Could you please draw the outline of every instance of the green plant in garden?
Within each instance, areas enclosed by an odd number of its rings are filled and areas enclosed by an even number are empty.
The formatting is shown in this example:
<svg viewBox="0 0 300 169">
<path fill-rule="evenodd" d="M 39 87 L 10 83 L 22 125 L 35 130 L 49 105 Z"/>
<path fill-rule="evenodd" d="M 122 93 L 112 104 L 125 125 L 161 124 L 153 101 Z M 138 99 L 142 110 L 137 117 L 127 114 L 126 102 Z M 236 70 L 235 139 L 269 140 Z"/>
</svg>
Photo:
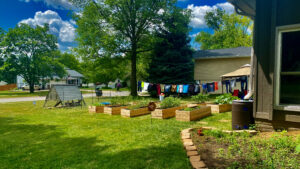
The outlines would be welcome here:
<svg viewBox="0 0 300 169">
<path fill-rule="evenodd" d="M 192 111 L 198 109 L 200 109 L 200 106 L 197 106 L 193 107 L 189 107 L 182 109 L 185 111 Z"/>
<path fill-rule="evenodd" d="M 92 104 L 92 106 L 104 106 L 104 104 L 100 103 L 96 103 Z"/>
<path fill-rule="evenodd" d="M 166 98 L 161 102 L 160 108 L 163 109 L 174 107 L 176 107 L 180 106 L 181 102 L 182 101 L 178 98 L 170 97 Z"/>
<path fill-rule="evenodd" d="M 214 102 L 214 103 L 219 104 L 232 104 L 232 101 L 235 100 L 239 100 L 239 98 L 235 96 L 233 96 L 230 94 L 224 94 L 222 95 L 221 95 L 217 97 L 216 98 Z"/>
<path fill-rule="evenodd" d="M 133 98 L 125 97 L 116 97 L 112 99 L 111 100 L 111 105 L 117 105 L 121 106 L 128 105 L 128 104 L 132 99 Z"/>
<path fill-rule="evenodd" d="M 216 138 L 217 143 L 222 144 L 228 145 L 228 147 L 223 150 L 222 149 L 218 150 L 219 152 L 219 156 L 228 160 L 235 159 L 242 159 L 244 164 L 240 163 L 232 163 L 229 168 L 280 168 L 290 168 L 295 169 L 299 168 L 298 166 L 300 158 L 299 154 L 300 148 L 300 136 L 296 139 L 292 136 L 287 135 L 287 132 L 285 131 L 275 134 L 269 138 L 251 137 L 250 134 L 245 132 L 239 133 L 226 134 L 220 131 L 216 130 L 205 130 L 204 134 L 208 136 L 212 136 Z"/>
<path fill-rule="evenodd" d="M 140 108 L 147 107 L 150 101 L 151 100 L 143 99 L 141 100 L 136 104 L 129 107 L 127 108 L 131 110 Z"/>
<path fill-rule="evenodd" d="M 204 103 L 204 102 L 209 100 L 209 95 L 203 94 L 197 94 L 199 95 L 192 96 L 192 100 L 196 102 L 197 103 Z"/>
</svg>

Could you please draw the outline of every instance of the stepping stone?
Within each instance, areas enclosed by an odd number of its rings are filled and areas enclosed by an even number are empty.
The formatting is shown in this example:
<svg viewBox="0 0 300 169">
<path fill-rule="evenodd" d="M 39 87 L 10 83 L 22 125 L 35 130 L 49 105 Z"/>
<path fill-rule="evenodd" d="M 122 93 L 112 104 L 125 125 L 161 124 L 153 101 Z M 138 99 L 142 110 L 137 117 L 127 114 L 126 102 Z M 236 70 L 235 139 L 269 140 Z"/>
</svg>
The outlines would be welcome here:
<svg viewBox="0 0 300 169">
<path fill-rule="evenodd" d="M 184 142 L 183 146 L 184 144 L 184 147 L 190 146 L 193 146 L 194 145 L 193 142 Z"/>
<path fill-rule="evenodd" d="M 201 158 L 200 159 L 200 155 L 196 156 L 192 156 L 191 155 L 190 160 L 191 164 L 193 162 L 199 162 Z"/>
<path fill-rule="evenodd" d="M 219 122 L 225 123 L 230 122 L 230 120 L 226 120 L 222 119 L 224 120 L 219 120 Z"/>
<path fill-rule="evenodd" d="M 193 129 L 191 128 L 187 128 L 189 129 L 185 129 L 180 132 L 182 133 L 188 133 Z"/>
<path fill-rule="evenodd" d="M 190 139 L 191 138 L 191 134 L 189 133 L 184 133 L 186 134 L 182 134 L 182 139 Z"/>
<path fill-rule="evenodd" d="M 196 151 L 197 150 L 196 146 L 187 146 L 185 147 L 187 151 Z"/>
<path fill-rule="evenodd" d="M 183 139 L 183 142 L 192 142 L 192 139 Z"/>
<path fill-rule="evenodd" d="M 201 121 L 197 123 L 207 125 L 209 123 L 207 122 L 203 122 Z"/>
<path fill-rule="evenodd" d="M 192 156 L 198 156 L 198 152 L 196 151 L 187 151 L 187 156 L 191 157 Z"/>
<path fill-rule="evenodd" d="M 191 163 L 193 167 L 193 168 L 197 169 L 206 167 L 205 163 L 202 161 L 198 161 L 200 162 L 193 161 L 195 162 L 191 162 Z"/>
</svg>

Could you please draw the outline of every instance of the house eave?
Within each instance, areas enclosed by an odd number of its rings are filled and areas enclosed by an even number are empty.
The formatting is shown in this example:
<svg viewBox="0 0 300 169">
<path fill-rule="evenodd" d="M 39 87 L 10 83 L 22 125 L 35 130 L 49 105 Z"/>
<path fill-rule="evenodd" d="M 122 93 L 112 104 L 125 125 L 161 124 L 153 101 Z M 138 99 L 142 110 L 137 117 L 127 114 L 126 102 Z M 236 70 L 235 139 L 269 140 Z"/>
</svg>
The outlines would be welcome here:
<svg viewBox="0 0 300 169">
<path fill-rule="evenodd" d="M 229 2 L 233 5 L 234 5 L 236 13 L 237 13 L 241 15 L 247 16 L 253 19 L 255 18 L 256 12 L 256 0 L 228 0 L 228 2 Z"/>
</svg>

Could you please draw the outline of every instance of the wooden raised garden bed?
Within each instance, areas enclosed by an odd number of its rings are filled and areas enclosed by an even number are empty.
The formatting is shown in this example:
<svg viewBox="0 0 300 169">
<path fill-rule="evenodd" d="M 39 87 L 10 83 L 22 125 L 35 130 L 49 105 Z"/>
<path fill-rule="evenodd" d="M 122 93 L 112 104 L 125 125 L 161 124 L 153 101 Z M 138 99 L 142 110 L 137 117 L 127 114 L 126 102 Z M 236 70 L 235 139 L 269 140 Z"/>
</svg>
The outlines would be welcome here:
<svg viewBox="0 0 300 169">
<path fill-rule="evenodd" d="M 179 110 L 187 106 L 182 106 L 184 107 L 176 107 L 164 109 L 157 109 L 153 111 L 152 112 L 151 114 L 152 118 L 163 119 L 172 118 L 170 117 L 175 117 L 175 114 L 176 110 Z"/>
<path fill-rule="evenodd" d="M 129 110 L 131 109 L 121 109 L 121 116 L 126 117 L 134 117 L 148 114 L 152 113 L 148 110 L 148 107 L 142 107 L 144 108 L 135 109 Z"/>
<path fill-rule="evenodd" d="M 211 107 L 211 112 L 214 113 L 219 113 L 228 112 L 232 110 L 232 104 L 220 104 L 222 105 L 214 104 L 209 104 L 207 105 Z"/>
<path fill-rule="evenodd" d="M 104 114 L 115 115 L 120 115 L 121 113 L 121 109 L 127 108 L 127 106 L 105 106 L 104 109 Z"/>
<path fill-rule="evenodd" d="M 191 107 L 202 106 L 206 106 L 208 104 L 204 103 L 191 103 L 187 105 L 187 107 Z"/>
<path fill-rule="evenodd" d="M 89 108 L 89 113 L 104 113 L 104 107 L 106 106 L 91 106 L 87 107 Z"/>
<path fill-rule="evenodd" d="M 204 117 L 210 116 L 211 114 L 211 107 L 207 106 L 201 106 L 200 108 L 196 108 L 195 110 L 190 111 L 180 110 L 176 110 L 176 120 L 181 121 L 191 121 L 198 120 Z"/>
</svg>

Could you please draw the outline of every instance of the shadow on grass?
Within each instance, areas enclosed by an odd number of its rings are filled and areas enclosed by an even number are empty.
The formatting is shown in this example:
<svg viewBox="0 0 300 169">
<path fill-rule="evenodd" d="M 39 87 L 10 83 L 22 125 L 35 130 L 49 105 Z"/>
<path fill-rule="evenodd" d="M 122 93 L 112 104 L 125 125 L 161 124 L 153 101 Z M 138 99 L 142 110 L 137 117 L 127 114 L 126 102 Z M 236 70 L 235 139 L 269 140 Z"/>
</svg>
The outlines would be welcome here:
<svg viewBox="0 0 300 169">
<path fill-rule="evenodd" d="M 112 145 L 103 144 L 103 142 L 95 137 L 68 137 L 59 126 L 52 125 L 30 124 L 21 124 L 25 122 L 10 118 L 4 118 L 0 117 L 0 168 L 77 168 L 103 168 L 107 169 L 124 168 L 132 169 L 137 168 L 190 168 L 187 158 L 182 158 L 182 153 L 177 153 L 183 150 L 180 144 L 173 144 L 165 146 L 156 146 L 144 147 L 136 149 L 130 149 L 123 151 L 119 151 L 115 150 L 115 145 L 111 144 Z"/>
</svg>

